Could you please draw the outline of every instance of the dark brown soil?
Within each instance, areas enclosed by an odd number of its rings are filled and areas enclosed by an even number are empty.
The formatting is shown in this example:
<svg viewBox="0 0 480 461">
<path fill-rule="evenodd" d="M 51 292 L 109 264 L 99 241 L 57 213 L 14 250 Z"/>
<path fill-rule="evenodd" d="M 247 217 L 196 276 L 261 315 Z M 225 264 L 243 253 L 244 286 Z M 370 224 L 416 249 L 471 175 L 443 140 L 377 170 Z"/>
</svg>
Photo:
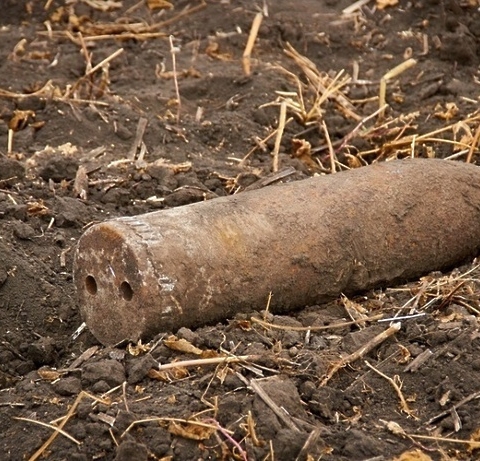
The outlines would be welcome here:
<svg viewBox="0 0 480 461">
<path fill-rule="evenodd" d="M 294 119 L 286 126 L 279 155 L 280 170 L 287 168 L 283 182 L 331 171 L 331 161 L 322 123 L 324 119 L 337 155 L 336 170 L 409 155 L 477 161 L 476 138 L 480 84 L 480 6 L 476 0 L 401 1 L 395 6 L 379 10 L 373 0 L 350 16 L 341 13 L 351 2 L 344 0 L 271 1 L 252 55 L 252 75 L 244 76 L 241 59 L 253 19 L 263 2 L 218 0 L 165 2 L 127 0 L 5 1 L 1 4 L 0 25 L 0 459 L 101 460 L 307 460 L 477 459 L 479 449 L 461 441 L 478 440 L 480 431 L 480 329 L 480 271 L 474 260 L 448 274 L 434 273 L 402 287 L 383 287 L 353 299 L 341 298 L 325 306 L 310 306 L 289 316 L 256 315 L 279 328 L 262 324 L 245 315 L 192 331 L 185 328 L 160 334 L 149 343 L 102 347 L 81 323 L 72 278 L 72 251 L 85 228 L 95 222 L 177 206 L 260 187 L 271 173 L 274 136 L 262 142 L 278 125 L 280 98 L 298 91 L 297 81 L 278 67 L 290 70 L 306 88 L 303 71 L 284 51 L 288 43 L 330 77 L 342 70 L 351 75 L 358 64 L 358 78 L 341 89 L 352 102 L 352 114 L 332 99 L 307 120 L 289 110 Z M 390 324 L 374 322 L 332 326 L 362 315 L 378 315 L 407 317 L 400 330 L 326 379 L 333 364 L 367 344 Z M 417 63 L 388 81 L 385 124 L 373 117 L 355 130 L 360 120 L 377 111 L 380 78 L 411 56 Z M 176 361 L 223 356 L 250 356 L 246 361 L 159 370 L 159 366 Z M 181 104 L 178 116 L 169 38 L 173 36 Z M 148 122 L 137 149 L 136 132 L 142 118 Z M 44 445 L 60 423 L 66 434 Z M 312 148 L 300 156 L 298 144 L 307 140 Z M 305 106 L 310 110 L 314 94 L 305 89 Z M 403 405 L 392 383 L 397 383 L 406 401 Z M 108 63 L 88 73 L 105 58 Z"/>
</svg>

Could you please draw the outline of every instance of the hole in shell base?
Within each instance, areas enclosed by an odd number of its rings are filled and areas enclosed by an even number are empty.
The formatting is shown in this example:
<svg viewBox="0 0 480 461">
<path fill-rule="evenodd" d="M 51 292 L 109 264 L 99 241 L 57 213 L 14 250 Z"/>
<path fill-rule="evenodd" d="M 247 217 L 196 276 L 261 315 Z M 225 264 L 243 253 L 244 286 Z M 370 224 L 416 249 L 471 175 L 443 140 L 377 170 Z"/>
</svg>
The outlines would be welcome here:
<svg viewBox="0 0 480 461">
<path fill-rule="evenodd" d="M 97 284 L 95 279 L 93 276 L 89 275 L 85 278 L 85 287 L 87 291 L 90 295 L 96 295 L 98 290 Z"/>
<path fill-rule="evenodd" d="M 122 282 L 119 288 L 122 296 L 124 300 L 129 301 L 133 298 L 133 290 L 130 284 L 126 281 Z"/>
</svg>

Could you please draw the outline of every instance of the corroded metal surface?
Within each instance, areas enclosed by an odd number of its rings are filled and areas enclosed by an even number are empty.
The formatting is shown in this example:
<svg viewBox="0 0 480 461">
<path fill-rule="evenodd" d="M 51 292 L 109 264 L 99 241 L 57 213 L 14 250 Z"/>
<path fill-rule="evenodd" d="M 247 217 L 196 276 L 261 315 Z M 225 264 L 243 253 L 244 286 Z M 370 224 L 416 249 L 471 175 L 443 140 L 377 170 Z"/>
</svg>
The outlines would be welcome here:
<svg viewBox="0 0 480 461">
<path fill-rule="evenodd" d="M 330 176 L 319 177 L 163 211 L 108 221 L 88 229 L 80 240 L 75 257 L 74 275 L 81 313 L 92 333 L 104 344 L 113 344 L 125 339 L 134 341 L 184 326 L 191 327 L 232 317 L 237 313 L 263 309 L 272 291 L 271 311 L 283 312 L 332 299 L 342 293 L 352 293 L 384 283 L 400 281 L 454 265 L 478 253 L 480 243 L 480 170 L 475 166 L 439 160 L 412 159 L 379 164 Z"/>
</svg>

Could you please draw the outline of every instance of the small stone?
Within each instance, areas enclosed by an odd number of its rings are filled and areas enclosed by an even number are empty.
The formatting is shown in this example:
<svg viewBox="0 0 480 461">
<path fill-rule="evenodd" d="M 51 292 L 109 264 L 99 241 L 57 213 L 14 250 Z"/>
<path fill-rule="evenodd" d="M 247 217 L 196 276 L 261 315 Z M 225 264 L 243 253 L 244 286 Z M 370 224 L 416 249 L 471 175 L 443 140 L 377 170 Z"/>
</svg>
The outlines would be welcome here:
<svg viewBox="0 0 480 461">
<path fill-rule="evenodd" d="M 307 380 L 300 385 L 299 390 L 301 395 L 304 400 L 310 400 L 314 391 L 315 391 L 317 387 L 316 387 L 315 383 L 309 380 Z"/>
<path fill-rule="evenodd" d="M 298 355 L 299 349 L 295 346 L 294 346 L 290 348 L 288 352 L 291 358 L 292 357 L 296 357 Z"/>
</svg>

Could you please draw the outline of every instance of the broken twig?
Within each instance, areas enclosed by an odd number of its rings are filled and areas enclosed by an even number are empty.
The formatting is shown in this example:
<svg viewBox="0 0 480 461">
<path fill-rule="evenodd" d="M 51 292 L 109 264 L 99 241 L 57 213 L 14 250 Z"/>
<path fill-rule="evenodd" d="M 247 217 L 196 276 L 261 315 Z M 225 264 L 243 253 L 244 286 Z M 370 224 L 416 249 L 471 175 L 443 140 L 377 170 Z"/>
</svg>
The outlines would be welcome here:
<svg viewBox="0 0 480 461">
<path fill-rule="evenodd" d="M 398 332 L 401 327 L 401 323 L 399 322 L 393 324 L 387 329 L 373 338 L 358 350 L 343 358 L 341 360 L 334 364 L 320 383 L 321 387 L 325 386 L 336 373 L 342 368 L 364 357 L 369 352 L 384 341 Z"/>
</svg>

